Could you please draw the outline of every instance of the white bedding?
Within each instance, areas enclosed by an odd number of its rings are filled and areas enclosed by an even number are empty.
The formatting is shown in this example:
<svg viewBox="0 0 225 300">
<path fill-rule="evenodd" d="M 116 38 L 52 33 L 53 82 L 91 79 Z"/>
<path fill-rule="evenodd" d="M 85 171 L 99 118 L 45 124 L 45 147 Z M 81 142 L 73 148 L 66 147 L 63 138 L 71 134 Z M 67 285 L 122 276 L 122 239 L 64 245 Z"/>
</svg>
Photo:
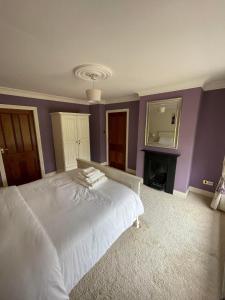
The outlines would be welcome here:
<svg viewBox="0 0 225 300">
<path fill-rule="evenodd" d="M 0 300 L 28 300 L 35 299 L 62 300 L 69 299 L 65 288 L 57 253 L 48 236 L 43 228 L 29 207 L 24 200 L 16 187 L 0 188 L 0 280 Z"/>
<path fill-rule="evenodd" d="M 66 172 L 17 187 L 21 194 L 38 219 L 55 247 L 57 253 L 64 285 L 68 295 L 71 290 L 78 282 L 93 266 L 103 255 L 115 240 L 128 228 L 132 225 L 138 215 L 143 214 L 143 206 L 139 197 L 132 190 L 125 186 L 109 179 L 105 182 L 101 184 L 94 190 L 90 190 L 76 183 L 73 179 L 74 171 Z"/>
</svg>

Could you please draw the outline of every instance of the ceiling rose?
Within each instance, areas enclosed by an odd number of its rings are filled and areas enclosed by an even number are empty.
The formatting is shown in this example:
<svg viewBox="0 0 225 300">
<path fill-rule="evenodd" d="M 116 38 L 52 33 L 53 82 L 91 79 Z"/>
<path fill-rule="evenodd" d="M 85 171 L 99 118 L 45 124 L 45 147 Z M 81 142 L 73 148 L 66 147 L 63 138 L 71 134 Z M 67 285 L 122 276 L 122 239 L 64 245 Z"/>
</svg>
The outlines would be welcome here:
<svg viewBox="0 0 225 300">
<path fill-rule="evenodd" d="M 77 66 L 74 70 L 74 75 L 79 78 L 85 80 L 90 81 L 94 79 L 95 80 L 105 80 L 112 76 L 112 71 L 107 67 L 103 65 L 97 64 L 85 64 Z"/>
<path fill-rule="evenodd" d="M 107 67 L 102 65 L 96 64 L 83 64 L 85 65 L 81 65 L 77 66 L 74 70 L 74 76 L 87 81 L 92 81 L 92 88 L 86 90 L 86 94 L 87 98 L 90 103 L 99 103 L 101 100 L 101 90 L 99 89 L 94 88 L 94 85 L 95 81 L 101 80 L 105 80 L 112 76 L 112 71 Z"/>
</svg>

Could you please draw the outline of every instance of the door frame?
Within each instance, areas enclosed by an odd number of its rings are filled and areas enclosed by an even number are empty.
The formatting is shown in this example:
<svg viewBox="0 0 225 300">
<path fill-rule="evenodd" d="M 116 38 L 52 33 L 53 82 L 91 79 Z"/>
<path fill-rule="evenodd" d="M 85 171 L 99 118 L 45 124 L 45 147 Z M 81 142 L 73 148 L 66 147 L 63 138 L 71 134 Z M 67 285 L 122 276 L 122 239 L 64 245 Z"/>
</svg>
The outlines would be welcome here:
<svg viewBox="0 0 225 300">
<path fill-rule="evenodd" d="M 4 104 L 0 104 L 0 109 L 4 109 L 21 110 L 28 110 L 33 112 L 34 123 L 36 136 L 37 142 L 38 154 L 39 158 L 40 168 L 42 179 L 45 175 L 45 168 L 44 163 L 42 146 L 41 139 L 39 123 L 38 115 L 37 111 L 37 107 L 29 106 L 12 105 Z M 8 184 L 5 169 L 3 161 L 2 155 L 0 152 L 0 173 L 2 181 L 4 187 L 8 186 Z"/>
<path fill-rule="evenodd" d="M 110 113 L 126 112 L 126 146 L 126 150 L 125 167 L 125 171 L 127 172 L 129 171 L 128 164 L 128 151 L 129 143 L 128 145 L 129 139 L 129 109 L 116 109 L 114 110 L 106 110 L 106 164 L 109 165 L 109 155 L 108 150 L 109 152 L 108 135 L 108 117 Z"/>
</svg>

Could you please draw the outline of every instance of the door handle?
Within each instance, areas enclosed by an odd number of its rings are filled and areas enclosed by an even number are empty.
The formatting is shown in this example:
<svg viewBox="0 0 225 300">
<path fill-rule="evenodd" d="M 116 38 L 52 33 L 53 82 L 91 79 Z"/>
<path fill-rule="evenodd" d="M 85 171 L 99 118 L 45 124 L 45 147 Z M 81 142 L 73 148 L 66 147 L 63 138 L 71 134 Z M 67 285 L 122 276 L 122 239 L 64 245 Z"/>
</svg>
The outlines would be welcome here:
<svg viewBox="0 0 225 300">
<path fill-rule="evenodd" d="M 8 151 L 8 148 L 0 148 L 1 155 L 2 154 L 3 154 Z"/>
</svg>

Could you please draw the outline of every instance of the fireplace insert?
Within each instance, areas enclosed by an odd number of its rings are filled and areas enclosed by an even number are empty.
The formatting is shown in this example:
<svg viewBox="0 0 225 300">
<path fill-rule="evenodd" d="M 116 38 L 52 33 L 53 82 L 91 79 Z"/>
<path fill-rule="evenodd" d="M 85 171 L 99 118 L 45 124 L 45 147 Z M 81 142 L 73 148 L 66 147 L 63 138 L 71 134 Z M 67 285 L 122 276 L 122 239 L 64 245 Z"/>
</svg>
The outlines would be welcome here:
<svg viewBox="0 0 225 300">
<path fill-rule="evenodd" d="M 170 153 L 156 152 L 158 151 L 142 150 L 145 152 L 144 167 L 144 184 L 148 186 L 156 189 L 165 191 L 165 192 L 173 194 L 175 175 L 177 158 L 179 154 Z"/>
</svg>

